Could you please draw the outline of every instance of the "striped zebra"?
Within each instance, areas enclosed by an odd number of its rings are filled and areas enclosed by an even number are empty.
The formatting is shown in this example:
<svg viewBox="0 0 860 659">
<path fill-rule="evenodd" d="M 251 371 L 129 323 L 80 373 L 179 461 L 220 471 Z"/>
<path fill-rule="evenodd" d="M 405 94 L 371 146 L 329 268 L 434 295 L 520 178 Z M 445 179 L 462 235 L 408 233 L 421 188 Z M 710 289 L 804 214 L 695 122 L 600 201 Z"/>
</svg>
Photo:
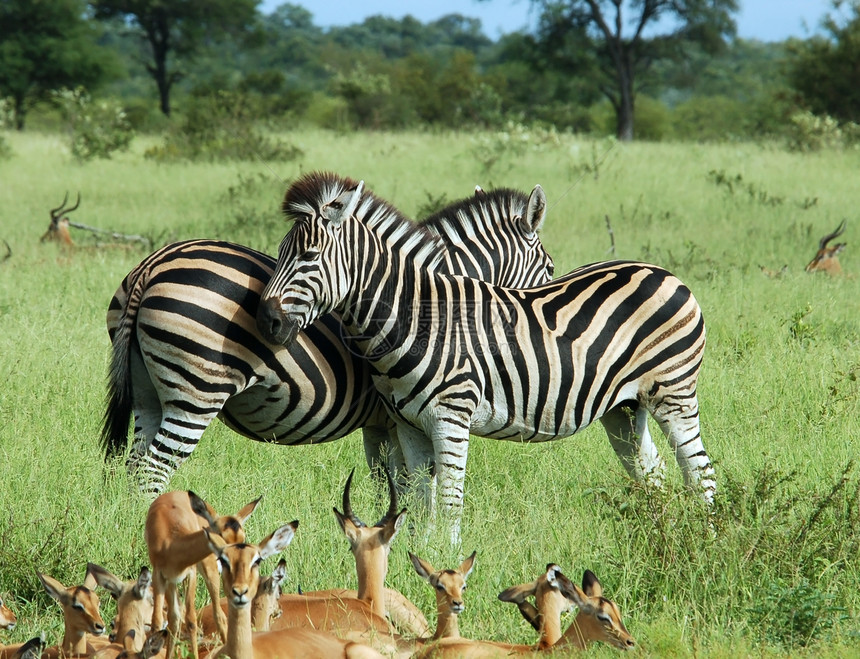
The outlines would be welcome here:
<svg viewBox="0 0 860 659">
<path fill-rule="evenodd" d="M 113 347 L 108 383 L 108 398 L 102 435 L 106 459 L 126 452 L 131 412 L 135 415 L 134 443 L 127 463 L 141 490 L 155 496 L 163 491 L 175 470 L 190 456 L 207 427 L 217 415 L 235 432 L 255 440 L 283 444 L 310 444 L 338 439 L 362 427 L 368 462 L 378 462 L 387 433 L 388 418 L 372 385 L 369 363 L 346 344 L 338 317 L 328 315 L 312 325 L 289 348 L 265 342 L 256 330 L 255 317 L 260 295 L 274 268 L 275 259 L 249 248 L 214 240 L 193 240 L 169 245 L 151 254 L 126 276 L 109 305 L 106 324 Z M 446 269 L 511 285 L 524 286 L 552 280 L 553 263 L 537 237 L 545 216 L 546 198 L 538 185 L 529 197 L 512 190 L 476 191 L 475 196 L 454 203 L 426 220 L 420 231 L 439 253 Z M 402 462 L 395 449 L 391 456 L 392 463 Z"/>
<path fill-rule="evenodd" d="M 373 382 L 397 421 L 397 435 L 409 470 L 432 463 L 436 474 L 423 480 L 424 493 L 432 513 L 437 504 L 450 515 L 452 538 L 457 541 L 462 510 L 464 475 L 470 434 L 521 442 L 547 441 L 571 435 L 600 418 L 614 448 L 630 475 L 660 481 L 664 465 L 648 433 L 647 417 L 649 412 L 666 435 L 688 485 L 697 488 L 709 504 L 716 490 L 714 471 L 701 441 L 696 386 L 705 344 L 705 330 L 701 311 L 690 290 L 669 272 L 649 264 L 619 261 L 587 265 L 549 283 L 519 291 L 440 270 L 439 249 L 421 236 L 420 230 L 389 204 L 363 189 L 363 183 L 326 174 L 308 174 L 289 188 L 282 208 L 296 222 L 280 245 L 278 263 L 259 305 L 257 323 L 262 335 L 275 342 L 289 341 L 322 314 L 335 310 L 374 368 Z"/>
</svg>

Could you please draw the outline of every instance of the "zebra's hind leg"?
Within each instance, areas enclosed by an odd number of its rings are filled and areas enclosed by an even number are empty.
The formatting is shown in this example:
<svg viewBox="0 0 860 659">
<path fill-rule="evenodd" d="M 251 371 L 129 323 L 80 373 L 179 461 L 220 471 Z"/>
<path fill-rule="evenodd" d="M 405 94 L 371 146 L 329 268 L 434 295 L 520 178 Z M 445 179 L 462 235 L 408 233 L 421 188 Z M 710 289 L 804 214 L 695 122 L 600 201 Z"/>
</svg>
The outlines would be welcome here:
<svg viewBox="0 0 860 659">
<path fill-rule="evenodd" d="M 214 415 L 210 417 L 195 417 L 191 420 L 165 417 L 158 431 L 137 464 L 136 476 L 140 492 L 153 498 L 164 492 L 173 474 L 188 458 L 196 447 L 203 433 L 213 419 Z"/>
<path fill-rule="evenodd" d="M 716 489 L 715 471 L 701 439 L 698 402 L 695 393 L 684 396 L 666 397 L 652 409 L 651 413 L 666 436 L 683 474 L 685 484 L 690 488 L 700 490 L 702 498 L 710 506 L 713 502 Z"/>
<path fill-rule="evenodd" d="M 662 487 L 665 475 L 665 463 L 652 439 L 647 425 L 648 413 L 642 406 L 621 405 L 609 410 L 600 420 L 606 431 L 611 445 L 628 474 L 633 479 L 646 482 L 657 487 Z"/>
</svg>

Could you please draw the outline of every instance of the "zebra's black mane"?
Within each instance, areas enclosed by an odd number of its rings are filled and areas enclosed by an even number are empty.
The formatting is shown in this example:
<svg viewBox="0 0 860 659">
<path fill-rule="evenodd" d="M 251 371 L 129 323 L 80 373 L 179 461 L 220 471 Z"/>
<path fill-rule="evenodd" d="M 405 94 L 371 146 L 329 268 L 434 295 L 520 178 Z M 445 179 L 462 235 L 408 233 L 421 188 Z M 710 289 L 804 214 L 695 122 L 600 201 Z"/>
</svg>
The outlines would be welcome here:
<svg viewBox="0 0 860 659">
<path fill-rule="evenodd" d="M 442 260 L 443 254 L 443 240 L 423 225 L 410 220 L 394 206 L 365 188 L 354 215 L 357 220 L 382 237 L 383 241 L 389 244 L 399 251 L 405 251 L 415 260 L 431 268 Z M 334 199 L 344 192 L 353 189 L 358 185 L 358 181 L 330 172 L 312 172 L 301 177 L 288 189 L 281 209 L 289 219 L 300 219 L 302 214 L 310 210 L 318 210 L 321 204 Z"/>
<path fill-rule="evenodd" d="M 517 207 L 521 209 L 520 213 L 524 213 L 528 203 L 528 197 L 523 192 L 508 188 L 499 188 L 489 191 L 481 191 L 473 195 L 454 202 L 430 215 L 422 221 L 422 225 L 432 229 L 444 226 L 455 226 L 459 229 L 458 234 L 473 228 L 477 228 L 486 223 L 487 218 L 496 220 L 501 217 L 511 217 L 515 215 L 504 211 L 513 207 Z"/>
</svg>

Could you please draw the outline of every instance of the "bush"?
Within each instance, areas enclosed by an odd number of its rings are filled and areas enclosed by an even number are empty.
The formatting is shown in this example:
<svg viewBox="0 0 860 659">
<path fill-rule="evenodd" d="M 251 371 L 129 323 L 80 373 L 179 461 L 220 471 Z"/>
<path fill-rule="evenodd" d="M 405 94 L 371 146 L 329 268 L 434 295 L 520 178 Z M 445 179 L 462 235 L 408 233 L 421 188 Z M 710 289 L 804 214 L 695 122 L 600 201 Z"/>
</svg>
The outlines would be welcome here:
<svg viewBox="0 0 860 659">
<path fill-rule="evenodd" d="M 302 151 L 296 147 L 267 136 L 255 127 L 245 94 L 222 91 L 209 96 L 193 98 L 183 119 L 167 134 L 163 145 L 150 148 L 145 153 L 145 157 L 160 160 L 245 160 L 284 161 L 296 159 L 302 155 Z"/>
<path fill-rule="evenodd" d="M 93 101 L 85 89 L 79 87 L 74 90 L 64 89 L 54 93 L 54 98 L 59 104 L 70 127 L 72 155 L 79 161 L 85 161 L 97 158 L 110 158 L 113 152 L 127 150 L 134 136 L 134 132 L 122 106 L 114 101 L 108 100 Z"/>
<path fill-rule="evenodd" d="M 841 125 L 837 120 L 827 115 L 819 116 L 807 111 L 800 111 L 793 114 L 790 118 L 788 128 L 788 145 L 791 150 L 805 152 L 817 151 L 825 149 L 841 148 L 852 145 L 857 143 L 860 136 L 860 126 L 850 122 Z"/>
</svg>

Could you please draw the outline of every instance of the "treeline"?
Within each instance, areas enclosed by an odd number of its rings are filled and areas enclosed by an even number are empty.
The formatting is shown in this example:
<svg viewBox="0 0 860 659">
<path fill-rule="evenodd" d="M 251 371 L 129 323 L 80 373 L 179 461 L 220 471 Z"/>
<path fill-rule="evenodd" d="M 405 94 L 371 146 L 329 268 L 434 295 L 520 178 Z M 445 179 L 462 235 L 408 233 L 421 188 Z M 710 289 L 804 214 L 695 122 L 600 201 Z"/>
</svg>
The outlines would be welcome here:
<svg viewBox="0 0 860 659">
<path fill-rule="evenodd" d="M 702 8 L 719 7 L 719 13 L 703 14 L 670 35 L 632 39 L 594 30 L 595 16 L 582 1 L 533 2 L 542 13 L 534 33 L 515 32 L 490 40 L 477 19 L 454 13 L 431 22 L 373 16 L 356 25 L 322 29 L 308 10 L 287 2 L 268 14 L 259 12 L 256 0 L 216 0 L 174 4 L 143 0 L 55 0 L 51 3 L 5 0 L 0 5 L 0 99 L 0 123 L 22 129 L 27 118 L 38 125 L 55 121 L 60 107 L 67 122 L 92 113 L 93 100 L 113 99 L 117 106 L 100 106 L 101 120 L 145 132 L 185 126 L 181 139 L 215 139 L 201 123 L 227 121 L 227 133 L 250 122 L 275 129 L 308 125 L 337 129 L 493 129 L 516 123 L 591 134 L 627 136 L 639 139 L 720 140 L 782 137 L 801 149 L 854 136 L 860 80 L 851 65 L 860 55 L 860 2 L 848 3 L 848 18 L 828 18 L 825 36 L 771 44 L 734 38 L 734 0 L 699 1 Z M 629 70 L 613 67 L 609 54 L 621 50 Z M 615 73 L 630 78 L 626 104 L 623 85 L 613 89 Z"/>
</svg>

